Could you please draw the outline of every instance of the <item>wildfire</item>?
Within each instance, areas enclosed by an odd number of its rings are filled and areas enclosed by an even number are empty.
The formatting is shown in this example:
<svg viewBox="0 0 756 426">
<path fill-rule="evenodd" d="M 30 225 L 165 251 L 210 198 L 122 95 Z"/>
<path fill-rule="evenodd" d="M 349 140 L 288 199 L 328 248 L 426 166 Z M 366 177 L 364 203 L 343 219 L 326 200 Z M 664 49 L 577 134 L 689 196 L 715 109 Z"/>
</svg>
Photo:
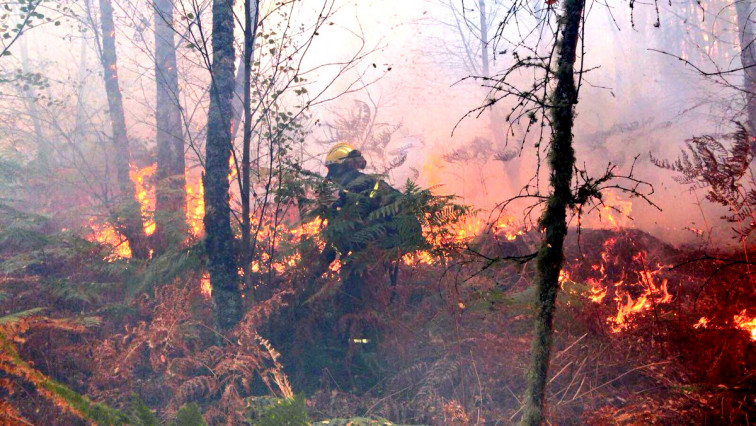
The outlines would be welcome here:
<svg viewBox="0 0 756 426">
<path fill-rule="evenodd" d="M 587 281 L 591 286 L 590 293 L 588 297 L 592 302 L 597 303 L 602 303 L 607 294 L 607 289 L 603 287 L 600 281 L 598 281 L 590 277 Z"/>
<path fill-rule="evenodd" d="M 340 260 L 339 259 L 335 259 L 329 266 L 329 270 L 332 272 L 337 273 L 341 270 L 342 264 Z"/>
<path fill-rule="evenodd" d="M 187 178 L 186 188 L 186 221 L 193 236 L 197 238 L 201 236 L 204 230 L 204 224 L 203 222 L 205 210 L 204 201 L 204 189 L 201 178 L 197 178 L 194 183 L 189 183 Z"/>
<path fill-rule="evenodd" d="M 293 237 L 300 238 L 317 237 L 322 229 L 328 225 L 328 221 L 321 218 L 318 216 L 312 220 L 308 222 L 302 224 L 295 228 L 290 231 Z"/>
<path fill-rule="evenodd" d="M 145 219 L 143 223 L 145 233 L 148 237 L 155 232 L 156 226 L 151 214 L 155 209 L 155 197 L 154 190 L 150 191 L 147 183 L 152 176 L 154 176 L 156 169 L 156 165 L 152 165 L 140 169 L 136 169 L 132 167 L 129 173 L 131 179 L 135 186 L 136 196 L 140 206 L 141 215 Z"/>
<path fill-rule="evenodd" d="M 212 287 L 211 285 L 209 273 L 204 273 L 201 278 L 201 293 L 205 299 L 210 299 L 212 296 Z"/>
<path fill-rule="evenodd" d="M 599 216 L 600 220 L 604 219 L 614 228 L 622 228 L 628 226 L 630 219 L 630 214 L 632 210 L 632 202 L 628 200 L 623 200 L 615 193 L 611 191 L 603 192 L 602 203 L 599 210 Z"/>
<path fill-rule="evenodd" d="M 228 180 L 229 184 L 233 184 L 234 178 L 235 180 L 238 175 L 238 171 L 236 166 L 235 157 L 233 155 L 229 157 L 229 169 Z"/>
<path fill-rule="evenodd" d="M 707 318 L 703 317 L 701 317 L 696 324 L 693 325 L 693 328 L 698 329 L 704 328 L 704 329 L 708 327 L 709 321 Z"/>
<path fill-rule="evenodd" d="M 733 320 L 736 327 L 749 332 L 751 336 L 751 340 L 756 341 L 756 317 L 751 317 L 747 316 L 745 308 L 739 315 L 735 315 Z"/>
<path fill-rule="evenodd" d="M 136 196 L 140 206 L 140 211 L 144 222 L 143 227 L 145 233 L 148 237 L 155 232 L 156 226 L 153 216 L 155 205 L 155 194 L 154 187 L 149 184 L 156 171 L 156 165 L 151 165 L 140 169 L 132 168 L 130 172 L 130 177 L 135 186 Z M 185 186 L 186 196 L 185 217 L 191 233 L 196 238 L 201 237 L 204 230 L 203 220 L 205 211 L 204 204 L 204 188 L 200 177 L 188 178 Z M 92 233 L 88 238 L 93 241 L 115 247 L 114 258 L 131 258 L 131 251 L 127 241 L 110 224 L 99 225 L 90 220 L 90 226 Z M 191 175 L 187 171 L 187 176 Z M 228 177 L 232 178 L 230 173 Z"/>
<path fill-rule="evenodd" d="M 606 303 L 607 297 L 616 308 L 616 313 L 606 318 L 606 322 L 610 327 L 611 331 L 616 333 L 628 329 L 632 317 L 653 308 L 655 304 L 662 304 L 671 302 L 672 296 L 668 289 L 668 280 L 660 275 L 667 266 L 659 264 L 653 267 L 649 266 L 646 252 L 638 251 L 629 259 L 612 254 L 618 241 L 616 237 L 606 238 L 603 243 L 600 263 L 591 265 L 591 270 L 594 276 L 589 277 L 584 281 L 591 286 L 586 296 L 591 301 L 598 304 Z M 608 274 L 609 270 L 614 271 L 614 275 Z"/>
<path fill-rule="evenodd" d="M 128 242 L 121 234 L 117 232 L 113 226 L 109 224 L 97 224 L 92 217 L 89 222 L 89 225 L 92 230 L 92 234 L 87 237 L 88 240 L 96 242 L 100 244 L 109 245 L 113 247 L 113 253 L 107 256 L 104 260 L 111 262 L 120 258 L 126 259 L 131 258 L 132 253 Z"/>
<path fill-rule="evenodd" d="M 129 173 L 131 179 L 135 186 L 136 196 L 138 202 L 139 202 L 141 215 L 143 219 L 143 228 L 146 235 L 149 236 L 155 232 L 155 223 L 150 212 L 154 211 L 155 203 L 154 191 L 150 191 L 148 183 L 150 178 L 154 175 L 157 166 L 153 165 L 138 169 L 132 167 Z M 106 261 L 113 261 L 119 258 L 126 259 L 131 258 L 132 254 L 129 244 L 121 234 L 110 224 L 97 224 L 94 219 L 90 219 L 89 223 L 92 233 L 86 238 L 91 241 L 95 241 L 101 244 L 113 246 L 113 253 L 105 258 Z"/>
<path fill-rule="evenodd" d="M 412 265 L 425 264 L 427 265 L 434 264 L 437 260 L 431 253 L 427 251 L 422 250 L 411 253 L 407 253 L 402 257 L 402 261 L 408 266 Z"/>
<path fill-rule="evenodd" d="M 434 247 L 439 247 L 449 245 L 462 245 L 483 234 L 491 234 L 495 240 L 504 239 L 508 241 L 513 241 L 525 234 L 527 228 L 518 226 L 514 217 L 508 216 L 501 217 L 494 223 L 487 222 L 475 216 L 469 216 L 456 223 L 450 224 L 446 229 L 423 229 L 423 234 L 427 242 Z M 417 251 L 403 255 L 402 261 L 407 265 L 434 264 L 441 260 L 435 255 L 427 251 Z"/>
<path fill-rule="evenodd" d="M 513 241 L 524 234 L 527 229 L 517 226 L 516 222 L 514 217 L 508 216 L 499 219 L 492 227 L 492 231 L 496 236 L 500 236 L 504 238 L 509 241 Z"/>
</svg>

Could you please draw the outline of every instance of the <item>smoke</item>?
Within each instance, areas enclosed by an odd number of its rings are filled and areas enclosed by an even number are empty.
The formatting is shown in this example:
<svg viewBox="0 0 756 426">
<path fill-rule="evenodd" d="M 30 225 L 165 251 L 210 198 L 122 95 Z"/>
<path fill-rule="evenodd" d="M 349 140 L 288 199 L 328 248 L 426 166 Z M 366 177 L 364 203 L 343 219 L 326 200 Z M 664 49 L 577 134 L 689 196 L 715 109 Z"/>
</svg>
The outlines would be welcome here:
<svg viewBox="0 0 756 426">
<path fill-rule="evenodd" d="M 653 185 L 652 200 L 662 211 L 638 198 L 632 198 L 631 225 L 678 244 L 704 242 L 708 227 L 714 237 L 726 241 L 733 235 L 721 217 L 725 211 L 704 201 L 705 191 L 695 192 L 673 181 L 674 173 L 654 166 L 649 157 L 675 160 L 686 140 L 696 135 L 730 132 L 733 119 L 738 119 L 738 91 L 706 78 L 675 57 L 684 58 L 702 67 L 737 68 L 738 50 L 733 18 L 734 8 L 709 4 L 707 10 L 685 6 L 668 6 L 658 13 L 651 7 L 611 9 L 595 3 L 587 12 L 582 61 L 584 73 L 580 79 L 580 96 L 574 133 L 579 166 L 597 177 L 612 164 L 617 174 L 629 174 Z M 363 92 L 336 101 L 336 109 L 347 110 L 355 99 L 380 99 L 379 122 L 402 124 L 388 148 L 410 146 L 406 163 L 389 175 L 395 185 L 417 175 L 422 184 L 437 187 L 437 192 L 458 195 L 465 202 L 486 210 L 517 194 L 524 185 L 537 183 L 544 192 L 549 172 L 541 168 L 539 181 L 532 180 L 537 171 L 536 150 L 540 121 L 525 135 L 525 124 L 509 127 L 503 118 L 512 110 L 514 100 L 500 100 L 493 110 L 475 111 L 486 101 L 491 83 L 474 77 L 468 61 L 481 60 L 481 52 L 468 50 L 475 45 L 478 2 L 466 4 L 464 16 L 470 23 L 455 26 L 453 11 L 444 2 L 419 2 L 410 7 L 392 7 L 392 2 L 383 2 L 381 6 L 361 5 L 339 12 L 344 16 L 354 12 L 355 26 L 363 31 L 367 44 L 380 46 L 366 62 L 374 65 L 378 80 Z M 516 60 L 504 41 L 488 44 L 492 76 L 496 77 Z M 513 81 L 526 88 L 534 75 L 521 72 Z M 582 221 L 585 226 L 606 226 L 596 214 Z M 487 14 L 501 13 L 500 2 L 487 2 Z M 545 53 L 549 41 L 547 37 L 538 53 Z M 504 31 L 503 39 L 516 37 L 516 33 Z M 318 118 L 328 122 L 328 113 Z M 738 77 L 729 82 L 738 85 Z M 630 199 L 619 192 L 620 199 Z"/>
<path fill-rule="evenodd" d="M 525 135 L 526 124 L 510 126 L 505 122 L 515 100 L 500 100 L 493 109 L 476 111 L 492 94 L 489 81 L 473 78 L 483 72 L 478 2 L 462 2 L 426 1 L 389 0 L 381 2 L 339 2 L 302 63 L 312 92 L 327 90 L 322 99 L 334 99 L 311 108 L 306 167 L 324 174 L 321 160 L 327 144 L 327 124 L 354 108 L 357 101 L 370 105 L 375 122 L 396 128 L 383 150 L 369 158 L 374 172 L 381 172 L 398 156 L 407 156 L 401 165 L 390 170 L 389 180 L 399 188 L 408 177 L 445 194 L 457 194 L 465 203 L 487 210 L 516 195 L 525 184 L 538 185 L 543 192 L 549 172 L 543 168 L 535 182 L 540 121 Z M 703 9 L 696 5 L 660 5 L 658 28 L 654 25 L 658 16 L 653 7 L 611 8 L 595 2 L 586 13 L 583 65 L 575 133 L 578 164 L 596 176 L 612 163 L 620 174 L 633 170 L 635 177 L 654 184 L 652 200 L 662 211 L 633 198 L 632 225 L 677 243 L 701 241 L 700 234 L 689 230 L 710 227 L 714 236 L 729 239 L 729 224 L 719 219 L 724 211 L 703 201 L 704 192 L 695 193 L 673 181 L 673 173 L 653 166 L 648 156 L 675 160 L 686 140 L 696 135 L 728 132 L 743 106 L 738 91 L 702 77 L 676 55 L 706 69 L 733 69 L 739 66 L 733 8 L 715 1 Z M 75 117 L 86 116 L 92 129 L 107 119 L 101 85 L 97 81 L 97 59 L 91 35 L 71 21 L 70 26 L 39 28 L 25 35 L 31 63 L 54 78 L 49 92 L 50 98 L 70 100 L 79 98 L 87 107 L 77 113 L 73 104 L 48 112 L 69 130 L 81 125 Z M 119 62 L 132 146 L 145 146 L 142 158 L 148 157 L 154 139 L 153 92 L 150 59 L 151 34 L 137 1 L 120 10 Z M 195 51 L 182 46 L 180 62 L 184 107 L 188 118 L 189 164 L 196 164 L 201 149 L 207 81 Z M 523 35 L 510 26 L 496 37 L 498 24 L 507 10 L 505 2 L 486 0 L 488 67 L 492 78 L 513 65 L 515 50 L 507 42 Z M 320 11 L 314 3 L 302 6 L 293 18 L 294 28 L 311 23 Z M 537 17 L 547 14 L 545 2 L 532 2 L 532 15 L 523 17 L 521 23 L 531 29 Z M 345 75 L 338 77 L 339 65 L 356 56 L 365 56 Z M 512 81 L 525 88 L 535 75 L 521 72 Z M 547 54 L 550 40 L 546 36 L 536 54 Z M 602 226 L 597 217 L 582 222 L 588 226 Z M 733 72 L 728 82 L 737 86 L 741 77 Z M 509 213 L 520 215 L 522 206 L 513 206 Z"/>
</svg>

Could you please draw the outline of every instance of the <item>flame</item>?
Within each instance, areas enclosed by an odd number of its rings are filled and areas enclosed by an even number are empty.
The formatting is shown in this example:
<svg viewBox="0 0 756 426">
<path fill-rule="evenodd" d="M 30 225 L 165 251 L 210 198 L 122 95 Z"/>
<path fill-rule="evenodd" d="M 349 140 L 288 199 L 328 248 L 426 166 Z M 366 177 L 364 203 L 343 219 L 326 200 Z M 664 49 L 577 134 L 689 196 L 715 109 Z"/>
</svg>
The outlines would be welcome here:
<svg viewBox="0 0 756 426">
<path fill-rule="evenodd" d="M 492 227 L 493 233 L 497 236 L 502 236 L 509 241 L 513 241 L 524 234 L 527 230 L 522 227 L 517 225 L 515 218 L 511 216 L 507 216 L 499 219 Z"/>
<path fill-rule="evenodd" d="M 587 279 L 587 283 L 591 285 L 590 293 L 588 297 L 592 302 L 597 303 L 602 303 L 607 294 L 607 289 L 602 285 L 601 281 L 596 280 L 592 278 Z"/>
<path fill-rule="evenodd" d="M 302 224 L 295 228 L 290 231 L 292 235 L 297 238 L 317 237 L 322 229 L 327 226 L 328 222 L 327 220 L 323 220 L 318 216 L 312 220 L 308 222 Z"/>
<path fill-rule="evenodd" d="M 735 315 L 733 319 L 736 327 L 743 330 L 749 332 L 751 336 L 751 340 L 756 341 L 756 317 L 751 317 L 747 316 L 747 310 L 744 309 L 739 315 Z"/>
<path fill-rule="evenodd" d="M 642 269 L 638 271 L 639 282 L 634 284 L 643 284 L 644 292 L 634 299 L 625 288 L 623 281 L 616 282 L 615 287 L 617 287 L 614 299 L 617 303 L 617 312 L 616 316 L 608 318 L 607 322 L 610 326 L 613 332 L 619 332 L 625 330 L 629 327 L 628 320 L 630 316 L 651 309 L 655 303 L 668 303 L 672 300 L 672 296 L 668 290 L 668 280 L 663 278 L 659 278 L 659 274 L 668 266 L 659 265 L 653 270 L 649 270 L 645 265 L 645 253 L 639 252 L 632 258 L 636 262 L 640 262 Z"/>
<path fill-rule="evenodd" d="M 128 241 L 110 224 L 100 224 L 96 223 L 95 219 L 91 218 L 89 222 L 89 226 L 92 230 L 92 233 L 86 237 L 90 241 L 96 242 L 100 244 L 108 245 L 113 247 L 113 252 L 104 258 L 105 261 L 110 262 L 114 261 L 120 258 L 125 259 L 131 258 L 132 254 Z"/>
<path fill-rule="evenodd" d="M 609 237 L 603 243 L 599 263 L 590 266 L 593 276 L 586 278 L 585 283 L 591 286 L 586 296 L 593 303 L 615 305 L 616 313 L 606 318 L 606 322 L 610 327 L 611 331 L 617 333 L 629 328 L 633 316 L 653 308 L 655 304 L 671 303 L 673 297 L 668 288 L 668 280 L 660 275 L 668 265 L 657 264 L 653 267 L 649 266 L 646 252 L 638 251 L 629 259 L 623 259 L 612 253 L 617 242 L 617 237 Z M 606 272 L 612 270 L 620 276 L 613 278 Z"/>
<path fill-rule="evenodd" d="M 232 155 L 229 158 L 229 169 L 228 180 L 229 184 L 232 184 L 234 180 L 238 175 L 238 171 L 236 165 L 235 157 L 236 156 Z"/>
<path fill-rule="evenodd" d="M 339 259 L 335 259 L 329 266 L 329 270 L 335 273 L 337 273 L 341 270 L 342 266 L 342 264 L 340 260 Z"/>
<path fill-rule="evenodd" d="M 613 228 L 622 228 L 628 226 L 630 219 L 630 214 L 632 210 L 632 202 L 628 200 L 622 200 L 614 191 L 607 191 L 602 194 L 602 204 L 599 209 L 599 219 L 601 220 L 605 219 Z"/>
<path fill-rule="evenodd" d="M 204 273 L 201 278 L 201 293 L 206 300 L 211 298 L 212 296 L 212 288 L 209 273 Z"/>
<path fill-rule="evenodd" d="M 148 180 L 155 174 L 156 168 L 156 164 L 139 169 L 132 167 L 129 173 L 131 179 L 135 186 L 136 198 L 140 205 L 140 210 L 143 218 L 145 218 L 143 225 L 146 236 L 152 235 L 155 231 L 156 225 L 151 213 L 155 211 L 155 196 L 154 189 L 150 191 L 147 184 Z"/>
<path fill-rule="evenodd" d="M 693 325 L 693 328 L 698 329 L 703 328 L 707 328 L 709 321 L 707 318 L 703 317 L 701 317 L 696 324 Z"/>
<path fill-rule="evenodd" d="M 492 235 L 495 240 L 513 241 L 525 234 L 527 228 L 517 225 L 515 218 L 510 216 L 499 217 L 495 223 L 487 222 L 471 214 L 458 222 L 447 225 L 445 229 L 439 229 L 423 228 L 423 234 L 427 242 L 434 247 L 440 247 L 450 245 L 463 245 L 475 238 L 486 233 Z M 405 265 L 435 264 L 441 260 L 439 256 L 426 251 L 420 250 L 403 255 L 402 260 Z"/>
<path fill-rule="evenodd" d="M 193 236 L 197 238 L 201 237 L 204 231 L 204 224 L 203 222 L 205 210 L 204 199 L 204 189 L 201 178 L 196 178 L 195 183 L 189 183 L 188 179 L 185 187 L 186 193 L 186 221 Z"/>
<path fill-rule="evenodd" d="M 424 264 L 429 265 L 436 263 L 437 261 L 436 257 L 429 252 L 424 250 L 420 250 L 412 253 L 408 253 L 403 256 L 402 260 L 404 264 L 409 266 L 414 265 Z"/>
</svg>

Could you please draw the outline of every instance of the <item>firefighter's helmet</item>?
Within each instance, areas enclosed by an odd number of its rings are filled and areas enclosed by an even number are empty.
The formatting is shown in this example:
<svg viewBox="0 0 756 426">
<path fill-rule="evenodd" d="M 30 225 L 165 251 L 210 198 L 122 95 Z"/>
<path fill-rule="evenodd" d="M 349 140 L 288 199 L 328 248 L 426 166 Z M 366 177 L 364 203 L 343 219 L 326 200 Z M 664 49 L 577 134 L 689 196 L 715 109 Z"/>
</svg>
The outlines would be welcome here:
<svg viewBox="0 0 756 426">
<path fill-rule="evenodd" d="M 354 147 L 349 144 L 345 142 L 340 142 L 333 145 L 329 151 L 326 156 L 325 163 L 326 166 L 329 166 L 337 164 L 342 164 L 347 157 L 353 152 L 356 151 Z"/>
</svg>

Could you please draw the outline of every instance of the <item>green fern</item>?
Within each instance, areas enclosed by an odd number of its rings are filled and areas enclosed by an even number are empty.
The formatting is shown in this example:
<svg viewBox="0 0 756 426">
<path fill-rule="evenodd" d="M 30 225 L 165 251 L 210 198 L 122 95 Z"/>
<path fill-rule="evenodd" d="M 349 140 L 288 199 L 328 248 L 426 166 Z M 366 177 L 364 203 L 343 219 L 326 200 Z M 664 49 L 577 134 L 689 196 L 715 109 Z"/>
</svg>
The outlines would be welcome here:
<svg viewBox="0 0 756 426">
<path fill-rule="evenodd" d="M 200 408 L 197 403 L 190 403 L 181 407 L 176 414 L 175 421 L 171 422 L 171 426 L 208 426 L 204 419 Z"/>
</svg>

